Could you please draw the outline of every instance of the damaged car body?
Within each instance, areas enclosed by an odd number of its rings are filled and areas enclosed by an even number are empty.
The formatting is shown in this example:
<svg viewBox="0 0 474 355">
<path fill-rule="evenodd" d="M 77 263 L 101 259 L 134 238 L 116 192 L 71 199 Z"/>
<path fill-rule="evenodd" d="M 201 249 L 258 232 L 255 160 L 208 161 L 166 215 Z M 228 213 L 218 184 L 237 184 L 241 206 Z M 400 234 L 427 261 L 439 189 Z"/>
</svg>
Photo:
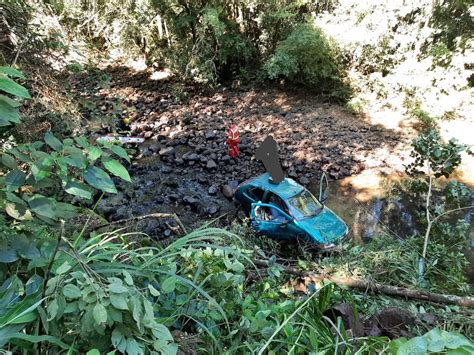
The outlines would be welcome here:
<svg viewBox="0 0 474 355">
<path fill-rule="evenodd" d="M 315 197 L 305 188 L 290 178 L 286 178 L 278 184 L 272 182 L 269 174 L 265 173 L 255 178 L 246 181 L 237 187 L 234 197 L 235 201 L 240 204 L 245 212 L 250 215 L 251 224 L 256 231 L 276 239 L 294 240 L 299 239 L 316 245 L 323 250 L 331 249 L 348 234 L 348 228 L 345 222 L 324 204 L 327 195 L 323 189 L 325 175 L 321 176 L 320 193 L 319 200 Z"/>
</svg>

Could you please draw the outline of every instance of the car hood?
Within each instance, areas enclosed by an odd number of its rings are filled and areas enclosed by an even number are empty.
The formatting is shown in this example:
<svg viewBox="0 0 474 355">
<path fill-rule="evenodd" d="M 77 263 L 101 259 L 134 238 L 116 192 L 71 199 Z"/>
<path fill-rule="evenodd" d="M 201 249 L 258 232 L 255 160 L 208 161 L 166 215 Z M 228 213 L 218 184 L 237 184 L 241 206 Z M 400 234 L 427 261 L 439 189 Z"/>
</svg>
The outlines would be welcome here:
<svg viewBox="0 0 474 355">
<path fill-rule="evenodd" d="M 333 212 L 329 208 L 326 207 L 317 215 L 313 217 L 304 219 L 298 221 L 298 225 L 307 232 L 310 237 L 316 242 L 321 244 L 332 243 L 336 242 L 346 234 L 348 230 L 347 225 Z"/>
</svg>

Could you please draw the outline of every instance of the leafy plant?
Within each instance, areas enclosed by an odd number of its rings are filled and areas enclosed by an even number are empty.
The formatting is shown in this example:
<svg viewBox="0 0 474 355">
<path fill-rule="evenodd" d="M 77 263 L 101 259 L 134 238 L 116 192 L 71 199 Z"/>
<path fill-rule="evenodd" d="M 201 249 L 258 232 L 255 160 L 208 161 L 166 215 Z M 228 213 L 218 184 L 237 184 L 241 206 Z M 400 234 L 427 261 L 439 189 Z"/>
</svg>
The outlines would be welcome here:
<svg viewBox="0 0 474 355">
<path fill-rule="evenodd" d="M 437 127 L 437 120 L 425 111 L 419 107 L 419 103 L 412 111 L 412 115 L 416 117 L 419 120 L 422 130 L 436 129 Z"/>
<path fill-rule="evenodd" d="M 18 108 L 20 105 L 19 99 L 29 99 L 30 97 L 27 89 L 16 82 L 13 78 L 20 79 L 25 79 L 24 75 L 13 67 L 3 66 L 0 69 L 0 127 L 5 127 L 20 123 L 20 117 L 18 112 Z"/>
<path fill-rule="evenodd" d="M 407 173 L 411 175 L 417 175 L 427 173 L 424 169 L 428 166 L 429 173 L 433 173 L 434 177 L 438 177 L 443 176 L 448 177 L 456 168 L 461 162 L 461 153 L 465 151 L 470 154 L 472 153 L 468 146 L 462 144 L 458 144 L 455 139 L 451 139 L 448 143 L 443 143 L 439 134 L 433 127 L 412 141 L 413 150 L 411 154 L 415 161 L 407 166 Z"/>
<path fill-rule="evenodd" d="M 474 352 L 474 344 L 464 336 L 456 332 L 450 332 L 437 328 L 435 328 L 422 336 L 415 337 L 409 340 L 403 337 L 392 341 L 389 346 L 391 353 L 399 355 L 406 354 L 438 354 L 442 353 L 451 354 L 470 354 Z"/>
<path fill-rule="evenodd" d="M 445 193 L 446 199 L 448 203 L 456 203 L 459 208 L 461 204 L 468 202 L 471 197 L 471 192 L 469 188 L 464 184 L 455 180 L 448 183 L 445 188 Z"/>
<path fill-rule="evenodd" d="M 321 30 L 315 28 L 309 25 L 300 25 L 293 30 L 288 37 L 279 44 L 275 52 L 264 65 L 263 69 L 269 79 L 274 80 L 281 78 L 285 78 L 290 82 L 307 86 L 320 92 L 333 94 L 336 92 L 343 98 L 347 98 L 348 93 L 344 88 L 341 77 L 341 70 L 336 58 L 336 53 L 327 40 Z"/>
<path fill-rule="evenodd" d="M 315 350 L 333 352 L 344 344 L 344 348 L 351 349 L 361 348 L 374 351 L 381 350 L 388 339 L 375 337 L 351 339 L 346 333 L 341 319 L 331 320 L 322 314 L 332 305 L 336 291 L 332 285 L 325 285 L 301 300 L 285 291 L 282 276 L 249 280 L 249 275 L 258 275 L 251 261 L 252 252 L 241 248 L 238 238 L 223 229 L 205 228 L 193 232 L 166 246 L 131 248 L 126 235 L 115 232 L 91 236 L 86 240 L 80 234 L 73 242 L 62 236 L 59 244 L 43 241 L 37 248 L 40 255 L 32 259 L 23 258 L 10 262 L 0 263 L 0 267 L 22 265 L 27 275 L 35 274 L 41 304 L 29 310 L 29 318 L 24 318 L 21 328 L 11 330 L 2 340 L 11 351 L 33 350 L 39 340 L 43 350 L 53 352 L 62 349 L 84 353 L 90 350 L 104 352 L 116 350 L 128 354 L 159 353 L 174 354 L 178 349 L 169 330 L 179 333 L 189 332 L 199 339 L 196 348 L 197 352 L 262 353 L 266 351 L 304 353 Z M 40 330 L 38 335 L 33 335 L 38 326 Z M 2 277 L 10 277 L 8 270 Z"/>
<path fill-rule="evenodd" d="M 47 222 L 70 217 L 77 210 L 72 206 L 59 201 L 70 195 L 87 201 L 91 201 L 96 189 L 108 193 L 117 193 L 114 182 L 106 170 L 113 175 L 123 180 L 130 182 L 130 177 L 125 167 L 115 157 L 129 161 L 128 155 L 124 149 L 119 146 L 102 141 L 99 146 L 92 144 L 84 137 L 69 138 L 62 141 L 58 140 L 51 132 L 47 132 L 43 141 L 38 141 L 32 144 L 24 144 L 11 149 L 1 155 L 1 170 L 4 174 L 0 181 L 0 200 L 2 209 L 11 217 L 17 220 L 30 220 L 33 214 Z"/>
</svg>

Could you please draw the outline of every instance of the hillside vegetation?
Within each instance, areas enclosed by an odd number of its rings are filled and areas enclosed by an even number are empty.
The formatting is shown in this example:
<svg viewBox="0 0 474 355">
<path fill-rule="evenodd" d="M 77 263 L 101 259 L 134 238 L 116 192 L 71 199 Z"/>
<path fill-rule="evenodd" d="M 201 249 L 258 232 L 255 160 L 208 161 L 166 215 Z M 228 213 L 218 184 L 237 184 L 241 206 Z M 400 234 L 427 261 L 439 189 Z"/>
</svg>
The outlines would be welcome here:
<svg viewBox="0 0 474 355">
<path fill-rule="evenodd" d="M 473 163 L 473 15 L 474 7 L 466 0 L 360 2 L 355 0 L 326 1 L 248 0 L 136 0 L 21 0 L 0 2 L 0 352 L 7 354 L 465 354 L 474 353 L 472 225 L 474 174 Z M 349 221 L 350 237 L 325 254 L 301 240 L 279 241 L 255 233 L 248 218 L 231 200 L 236 185 L 264 171 L 253 155 L 265 136 L 275 136 L 284 173 L 312 191 L 325 171 L 333 186 L 350 186 L 343 193 L 355 196 L 345 209 L 357 209 L 355 219 Z M 228 124 L 237 124 L 241 136 L 239 157 L 230 158 L 226 143 Z M 142 144 L 122 144 L 102 136 L 140 136 Z M 366 177 L 383 178 L 383 186 L 357 184 Z M 369 196 L 367 201 L 357 200 L 359 192 Z M 392 215 L 386 225 L 383 213 Z"/>
</svg>

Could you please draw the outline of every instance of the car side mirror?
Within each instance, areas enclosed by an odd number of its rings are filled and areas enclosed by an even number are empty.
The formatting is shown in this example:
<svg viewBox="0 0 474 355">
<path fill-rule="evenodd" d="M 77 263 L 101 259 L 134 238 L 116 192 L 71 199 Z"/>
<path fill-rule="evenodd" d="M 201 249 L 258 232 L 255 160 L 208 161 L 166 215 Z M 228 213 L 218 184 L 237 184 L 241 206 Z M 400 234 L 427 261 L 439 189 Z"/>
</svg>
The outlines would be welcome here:
<svg viewBox="0 0 474 355">
<path fill-rule="evenodd" d="M 319 196 L 319 200 L 322 204 L 323 203 L 328 199 L 328 193 L 329 185 L 327 176 L 325 172 L 322 173 L 320 180 Z"/>
</svg>

